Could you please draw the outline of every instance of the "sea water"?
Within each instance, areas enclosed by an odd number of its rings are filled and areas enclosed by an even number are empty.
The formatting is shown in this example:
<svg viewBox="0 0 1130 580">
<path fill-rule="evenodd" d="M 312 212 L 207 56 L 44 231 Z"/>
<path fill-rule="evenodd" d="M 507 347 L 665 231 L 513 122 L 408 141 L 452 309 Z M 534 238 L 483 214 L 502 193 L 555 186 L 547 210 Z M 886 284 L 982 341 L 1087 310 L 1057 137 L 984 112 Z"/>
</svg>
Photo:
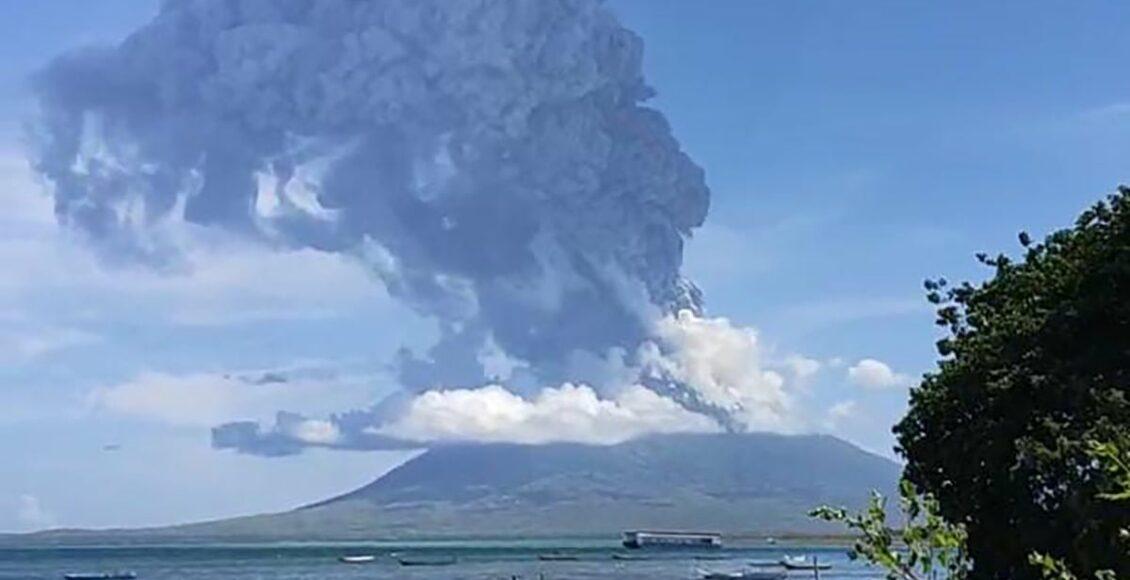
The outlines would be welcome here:
<svg viewBox="0 0 1130 580">
<path fill-rule="evenodd" d="M 881 572 L 849 559 L 844 548 L 792 546 L 738 546 L 702 552 L 676 551 L 626 551 L 613 540 L 542 540 L 522 542 L 488 541 L 452 541 L 393 543 L 227 545 L 98 547 L 52 547 L 0 548 L 0 580 L 60 580 L 65 572 L 135 571 L 139 580 L 204 579 L 227 580 L 403 579 L 412 580 L 468 579 L 536 580 L 616 578 L 631 579 L 699 579 L 704 571 L 736 571 L 752 562 L 781 559 L 784 555 L 815 557 L 833 567 L 819 573 L 822 580 L 882 578 Z M 444 558 L 455 557 L 455 564 L 443 566 L 402 566 L 396 558 Z M 342 555 L 376 555 L 373 563 L 349 564 L 338 561 Z M 577 560 L 539 561 L 538 554 L 567 554 Z M 813 571 L 792 571 L 788 578 L 805 579 L 814 577 Z M 643 559 L 613 560 L 613 553 L 629 554 Z"/>
</svg>

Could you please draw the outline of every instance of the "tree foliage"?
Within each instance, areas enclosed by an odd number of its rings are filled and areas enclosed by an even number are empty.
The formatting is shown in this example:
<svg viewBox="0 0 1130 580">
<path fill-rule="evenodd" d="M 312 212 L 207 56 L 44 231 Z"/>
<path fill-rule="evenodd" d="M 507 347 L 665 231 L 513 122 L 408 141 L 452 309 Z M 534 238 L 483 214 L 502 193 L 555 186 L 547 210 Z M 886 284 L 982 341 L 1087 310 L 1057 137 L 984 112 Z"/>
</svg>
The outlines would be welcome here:
<svg viewBox="0 0 1130 580">
<path fill-rule="evenodd" d="M 1115 485 L 1113 491 L 1101 493 L 1099 498 L 1112 502 L 1130 502 L 1130 439 L 1114 442 L 1089 442 L 1089 451 L 1098 463 L 1099 467 L 1110 475 Z M 1081 577 L 1065 561 L 1043 553 L 1035 552 L 1030 557 L 1030 563 L 1042 570 L 1045 580 L 1077 580 Z M 1113 570 L 1103 569 L 1094 572 L 1094 580 L 1117 580 Z M 1130 529 L 1122 528 L 1119 532 L 1119 537 L 1124 543 L 1124 549 L 1130 554 Z"/>
<path fill-rule="evenodd" d="M 969 567 L 965 552 L 965 529 L 947 522 L 938 514 L 937 503 L 931 496 L 918 496 L 910 482 L 903 480 L 900 484 L 901 527 L 897 530 L 890 527 L 886 510 L 886 498 L 877 491 L 873 491 L 868 507 L 858 514 L 850 514 L 846 509 L 822 506 L 810 512 L 810 516 L 833 522 L 841 522 L 859 535 L 850 552 L 852 559 L 862 558 L 886 571 L 888 580 L 931 580 L 939 578 L 959 580 L 965 577 Z"/>
<path fill-rule="evenodd" d="M 1085 211 L 1073 226 L 1036 243 L 1022 233 L 1023 260 L 979 255 L 979 261 L 994 269 L 992 279 L 977 286 L 967 283 L 951 288 L 944 280 L 926 282 L 929 300 L 938 305 L 938 324 L 947 329 L 947 336 L 938 342 L 939 364 L 912 393 L 909 413 L 894 429 L 907 463 L 905 475 L 919 490 L 936 496 L 941 516 L 966 528 L 974 578 L 997 579 L 1040 578 L 1042 572 L 1028 561 L 1033 552 L 1048 556 L 1083 578 L 1105 569 L 1130 579 L 1130 555 L 1123 547 L 1120 531 L 1130 526 L 1130 506 L 1109 499 L 1118 490 L 1118 475 L 1094 456 L 1091 441 L 1125 441 L 1130 429 L 1130 189 L 1121 187 L 1117 194 Z"/>
</svg>

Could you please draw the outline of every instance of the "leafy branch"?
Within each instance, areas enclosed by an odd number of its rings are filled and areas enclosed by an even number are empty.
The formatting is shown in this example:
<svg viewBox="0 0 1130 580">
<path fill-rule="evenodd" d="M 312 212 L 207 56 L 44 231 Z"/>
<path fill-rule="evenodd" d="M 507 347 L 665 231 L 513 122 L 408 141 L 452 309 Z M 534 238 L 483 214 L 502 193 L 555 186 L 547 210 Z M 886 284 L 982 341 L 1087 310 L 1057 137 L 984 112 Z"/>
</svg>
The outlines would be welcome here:
<svg viewBox="0 0 1130 580">
<path fill-rule="evenodd" d="M 904 520 L 903 525 L 898 531 L 889 526 L 886 510 L 886 498 L 879 492 L 873 491 L 867 508 L 855 515 L 842 508 L 822 506 L 811 511 L 809 515 L 826 521 L 842 523 L 860 535 L 851 548 L 850 556 L 854 559 L 861 557 L 870 563 L 885 569 L 888 580 L 922 580 L 942 578 L 957 580 L 965 578 L 970 568 L 965 548 L 966 534 L 964 527 L 947 522 L 938 513 L 937 501 L 930 495 L 918 495 L 910 481 L 902 480 L 899 487 L 901 512 Z"/>
<path fill-rule="evenodd" d="M 1130 500 L 1130 444 L 1125 437 L 1117 443 L 1111 442 L 1087 441 L 1088 453 L 1098 464 L 1101 470 L 1109 476 L 1113 482 L 1114 491 L 1099 493 L 1098 498 L 1113 502 L 1124 502 Z M 1033 552 L 1029 558 L 1029 562 L 1042 570 L 1045 580 L 1078 580 L 1078 577 L 1063 560 L 1040 552 Z M 1095 580 L 1114 580 L 1118 577 L 1113 570 L 1099 570 L 1094 573 Z M 1130 542 L 1130 530 L 1120 529 L 1119 538 L 1124 542 Z"/>
</svg>

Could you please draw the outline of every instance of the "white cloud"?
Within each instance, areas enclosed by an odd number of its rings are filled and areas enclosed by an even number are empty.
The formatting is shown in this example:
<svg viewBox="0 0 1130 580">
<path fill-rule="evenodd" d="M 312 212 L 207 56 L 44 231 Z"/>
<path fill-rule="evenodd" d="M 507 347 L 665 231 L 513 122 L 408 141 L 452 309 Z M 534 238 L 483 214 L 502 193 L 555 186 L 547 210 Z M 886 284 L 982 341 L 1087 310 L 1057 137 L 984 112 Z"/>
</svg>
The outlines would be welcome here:
<svg viewBox="0 0 1130 580">
<path fill-rule="evenodd" d="M 529 400 L 494 384 L 480 388 L 429 391 L 414 398 L 401 418 L 374 429 L 376 433 L 414 441 L 454 441 L 465 440 L 499 442 L 540 443 L 568 441 L 595 444 L 614 444 L 648 433 L 697 432 L 715 432 L 720 428 L 713 420 L 686 410 L 674 402 L 640 386 L 627 387 L 615 398 L 602 400 L 590 386 L 566 384 L 559 387 L 545 389 Z"/>
<path fill-rule="evenodd" d="M 780 373 L 763 368 L 763 356 L 757 333 L 752 329 L 733 325 L 726 318 L 704 318 L 685 310 L 674 316 L 665 317 L 657 324 L 656 333 L 662 345 L 646 344 L 639 353 L 644 364 L 662 370 L 694 391 L 702 401 L 730 412 L 736 420 L 750 430 L 791 431 L 796 429 L 798 421 L 794 414 L 791 398 L 785 389 L 785 379 Z"/>
<path fill-rule="evenodd" d="M 341 435 L 340 431 L 336 425 L 330 421 L 315 419 L 304 419 L 293 429 L 293 435 L 298 439 L 306 443 L 320 445 L 327 445 L 335 443 L 340 439 Z"/>
<path fill-rule="evenodd" d="M 17 499 L 16 516 L 16 521 L 26 530 L 35 531 L 55 527 L 57 519 L 43 507 L 40 501 L 36 496 L 28 494 L 23 494 Z"/>
<path fill-rule="evenodd" d="M 793 375 L 797 381 L 804 381 L 812 377 L 819 372 L 822 367 L 820 361 L 796 354 L 792 354 L 785 358 L 783 362 Z"/>
<path fill-rule="evenodd" d="M 200 373 L 180 375 L 146 371 L 127 382 L 94 389 L 88 394 L 87 401 L 92 410 L 137 418 L 181 427 L 212 427 L 225 422 L 241 420 L 265 420 L 275 416 L 279 409 L 289 409 L 325 414 L 344 408 L 356 408 L 370 405 L 374 395 L 370 377 L 315 377 L 286 380 L 250 380 L 247 373 Z M 312 443 L 327 443 L 337 439 L 336 427 L 327 422 L 311 420 L 295 427 L 294 436 Z"/>
<path fill-rule="evenodd" d="M 883 362 L 875 359 L 866 358 L 859 361 L 848 369 L 847 374 L 849 380 L 855 385 L 869 389 L 884 389 L 908 385 L 911 381 L 910 377 L 902 374 L 895 373 L 890 366 Z"/>
</svg>

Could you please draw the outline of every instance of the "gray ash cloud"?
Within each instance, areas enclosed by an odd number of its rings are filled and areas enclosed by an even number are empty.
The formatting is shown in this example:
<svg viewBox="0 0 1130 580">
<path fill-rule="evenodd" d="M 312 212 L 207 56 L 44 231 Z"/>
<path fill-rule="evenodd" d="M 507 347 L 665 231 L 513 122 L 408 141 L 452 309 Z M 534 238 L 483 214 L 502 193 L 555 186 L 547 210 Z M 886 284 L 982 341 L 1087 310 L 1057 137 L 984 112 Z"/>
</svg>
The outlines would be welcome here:
<svg viewBox="0 0 1130 580">
<path fill-rule="evenodd" d="M 354 256 L 386 284 L 391 294 L 439 323 L 442 338 L 426 353 L 403 352 L 398 361 L 400 380 L 409 391 L 481 384 L 490 379 L 480 354 L 490 346 L 523 363 L 527 384 L 552 384 L 572 379 L 578 352 L 603 357 L 613 348 L 629 353 L 648 336 L 651 320 L 680 309 L 701 310 L 698 290 L 680 275 L 684 241 L 707 215 L 710 194 L 702 171 L 680 148 L 662 114 L 644 104 L 653 94 L 641 75 L 642 41 L 595 0 L 167 0 L 153 20 L 116 46 L 75 50 L 52 61 L 34 80 L 42 112 L 33 132 L 35 166 L 52 186 L 58 221 L 83 233 L 109 258 L 167 267 L 181 258 L 168 224 L 187 223 L 224 230 L 284 247 L 306 247 Z"/>
</svg>

